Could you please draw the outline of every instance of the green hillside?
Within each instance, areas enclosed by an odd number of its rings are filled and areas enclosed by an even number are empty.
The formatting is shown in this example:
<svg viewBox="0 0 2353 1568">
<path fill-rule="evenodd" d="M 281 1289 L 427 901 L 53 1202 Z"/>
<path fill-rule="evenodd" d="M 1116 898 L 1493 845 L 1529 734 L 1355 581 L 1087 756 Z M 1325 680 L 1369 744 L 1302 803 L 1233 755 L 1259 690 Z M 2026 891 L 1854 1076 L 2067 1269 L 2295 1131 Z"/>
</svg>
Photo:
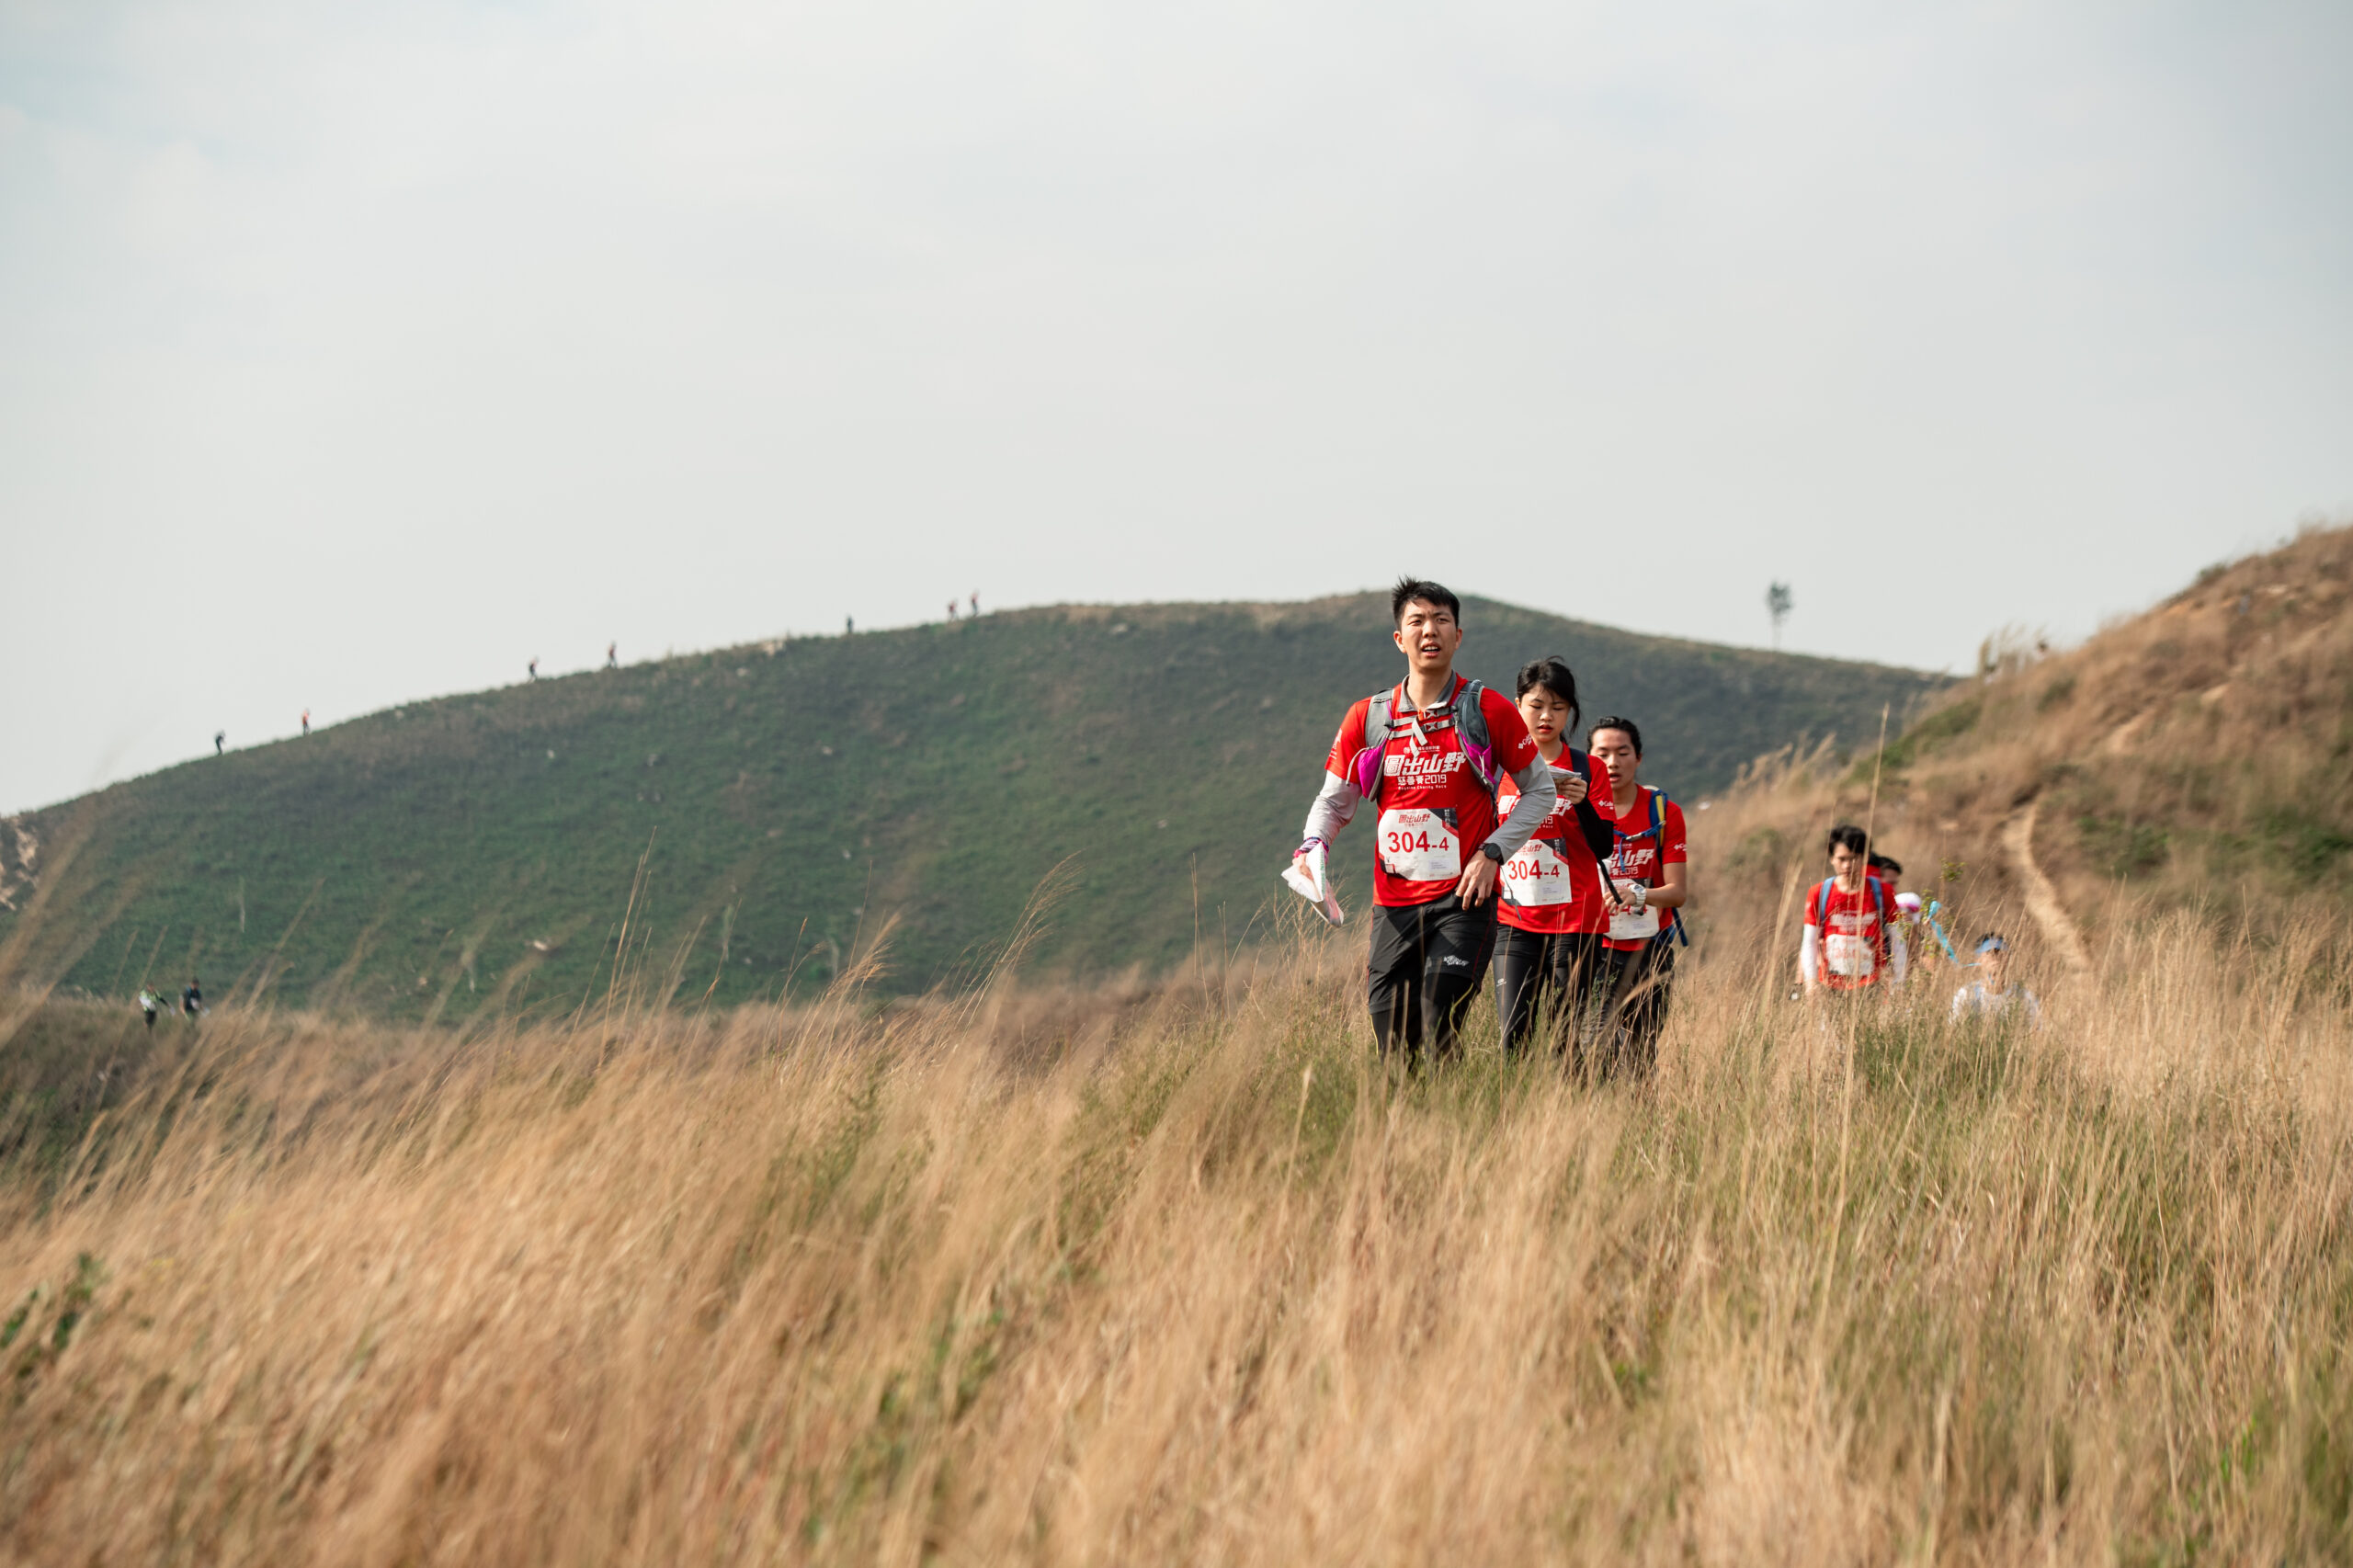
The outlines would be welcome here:
<svg viewBox="0 0 2353 1568">
<path fill-rule="evenodd" d="M 659 974 L 698 930 L 682 992 L 731 1002 L 776 992 L 790 972 L 820 983 L 887 915 L 898 917 L 889 984 L 917 989 L 983 958 L 1009 934 L 1029 892 L 1058 861 L 1075 857 L 1075 886 L 1035 961 L 1082 974 L 1180 960 L 1201 929 L 1239 940 L 1271 897 L 1345 706 L 1398 674 L 1381 596 L 1293 604 L 1051 608 L 883 633 L 765 644 L 406 705 L 299 739 L 190 763 L 17 819 L 0 841 L 0 932 L 18 975 L 109 995 L 200 971 L 213 997 L 262 986 L 279 1002 L 420 1014 L 570 1005 L 605 980 L 642 856 L 647 868 L 629 944 Z M 1528 657 L 1562 653 L 1585 683 L 1587 716 L 1622 710 L 1644 725 L 1654 778 L 1687 799 L 1722 788 L 1750 757 L 1805 734 L 1874 734 L 1883 702 L 1903 714 L 1941 682 L 1915 672 L 1644 637 L 1473 600 L 1462 667 L 1503 686 Z M 1369 882 L 1370 835 L 1343 846 L 1344 891 Z"/>
</svg>

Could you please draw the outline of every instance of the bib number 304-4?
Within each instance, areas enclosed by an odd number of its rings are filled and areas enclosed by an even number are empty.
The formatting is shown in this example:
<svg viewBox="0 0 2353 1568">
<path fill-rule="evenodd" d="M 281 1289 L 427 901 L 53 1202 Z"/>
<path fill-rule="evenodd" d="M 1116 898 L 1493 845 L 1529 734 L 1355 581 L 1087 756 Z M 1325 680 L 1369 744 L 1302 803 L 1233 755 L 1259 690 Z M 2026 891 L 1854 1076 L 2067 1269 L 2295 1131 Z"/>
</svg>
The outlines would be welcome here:
<svg viewBox="0 0 2353 1568">
<path fill-rule="evenodd" d="M 1392 876 L 1406 881 L 1426 882 L 1456 880 L 1461 872 L 1461 845 L 1452 829 L 1434 811 L 1424 809 L 1394 809 L 1382 812 L 1378 825 L 1381 861 Z"/>
<path fill-rule="evenodd" d="M 1574 903 L 1575 894 L 1567 861 L 1541 839 L 1533 839 L 1506 863 L 1501 873 L 1504 894 L 1512 903 L 1524 907 L 1552 907 Z"/>
</svg>

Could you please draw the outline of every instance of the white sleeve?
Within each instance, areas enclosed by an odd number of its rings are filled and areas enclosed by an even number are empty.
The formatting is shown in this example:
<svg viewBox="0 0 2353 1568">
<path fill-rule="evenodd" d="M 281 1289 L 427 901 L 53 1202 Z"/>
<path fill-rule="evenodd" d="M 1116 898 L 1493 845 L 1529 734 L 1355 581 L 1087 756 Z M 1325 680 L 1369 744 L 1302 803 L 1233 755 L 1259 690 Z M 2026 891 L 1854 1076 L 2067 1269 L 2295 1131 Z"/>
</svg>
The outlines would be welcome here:
<svg viewBox="0 0 2353 1568">
<path fill-rule="evenodd" d="M 1807 925 L 1802 929 L 1799 963 L 1801 975 L 1807 982 L 1811 983 L 1818 979 L 1820 963 L 1820 935 L 1818 926 Z"/>
<path fill-rule="evenodd" d="M 1329 846 L 1334 842 L 1338 832 L 1351 821 L 1362 796 L 1352 779 L 1327 771 L 1322 787 L 1312 804 L 1306 820 L 1303 840 L 1318 839 Z"/>
</svg>

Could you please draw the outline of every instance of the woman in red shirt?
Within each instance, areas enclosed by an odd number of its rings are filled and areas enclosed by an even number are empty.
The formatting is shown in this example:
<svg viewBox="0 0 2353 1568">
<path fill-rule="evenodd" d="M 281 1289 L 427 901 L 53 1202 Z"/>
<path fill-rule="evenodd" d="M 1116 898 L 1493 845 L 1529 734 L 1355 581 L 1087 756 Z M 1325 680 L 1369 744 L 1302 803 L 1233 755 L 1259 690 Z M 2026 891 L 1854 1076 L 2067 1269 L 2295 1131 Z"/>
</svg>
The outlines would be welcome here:
<svg viewBox="0 0 2353 1568">
<path fill-rule="evenodd" d="M 1563 661 L 1548 657 L 1525 665 L 1516 681 L 1517 705 L 1553 778 L 1556 802 L 1531 836 L 1502 867 L 1495 967 L 1502 1049 L 1508 1057 L 1537 1035 L 1540 1013 L 1547 1011 L 1553 1051 L 1563 1053 L 1589 1018 L 1597 982 L 1603 967 L 1601 941 L 1609 921 L 1598 860 L 1610 847 L 1608 777 L 1592 757 L 1565 744 L 1579 714 L 1574 676 Z M 1508 778 L 1498 787 L 1498 812 L 1508 812 L 1518 790 Z"/>
</svg>

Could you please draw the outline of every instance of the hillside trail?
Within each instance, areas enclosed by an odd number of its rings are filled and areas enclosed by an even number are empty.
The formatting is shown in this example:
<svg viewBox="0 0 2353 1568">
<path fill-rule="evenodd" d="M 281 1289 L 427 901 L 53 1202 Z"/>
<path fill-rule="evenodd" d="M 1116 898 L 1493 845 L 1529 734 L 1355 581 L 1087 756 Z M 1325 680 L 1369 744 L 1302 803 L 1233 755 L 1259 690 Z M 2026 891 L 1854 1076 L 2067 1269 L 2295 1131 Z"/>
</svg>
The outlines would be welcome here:
<svg viewBox="0 0 2353 1568">
<path fill-rule="evenodd" d="M 2055 890 L 2036 861 L 2031 844 L 2040 804 L 2037 800 L 2011 817 L 2002 827 L 2002 842 L 2024 887 L 2026 907 L 2048 943 L 2075 976 L 2088 973 L 2090 963 L 2078 929 L 2059 901 Z"/>
</svg>

